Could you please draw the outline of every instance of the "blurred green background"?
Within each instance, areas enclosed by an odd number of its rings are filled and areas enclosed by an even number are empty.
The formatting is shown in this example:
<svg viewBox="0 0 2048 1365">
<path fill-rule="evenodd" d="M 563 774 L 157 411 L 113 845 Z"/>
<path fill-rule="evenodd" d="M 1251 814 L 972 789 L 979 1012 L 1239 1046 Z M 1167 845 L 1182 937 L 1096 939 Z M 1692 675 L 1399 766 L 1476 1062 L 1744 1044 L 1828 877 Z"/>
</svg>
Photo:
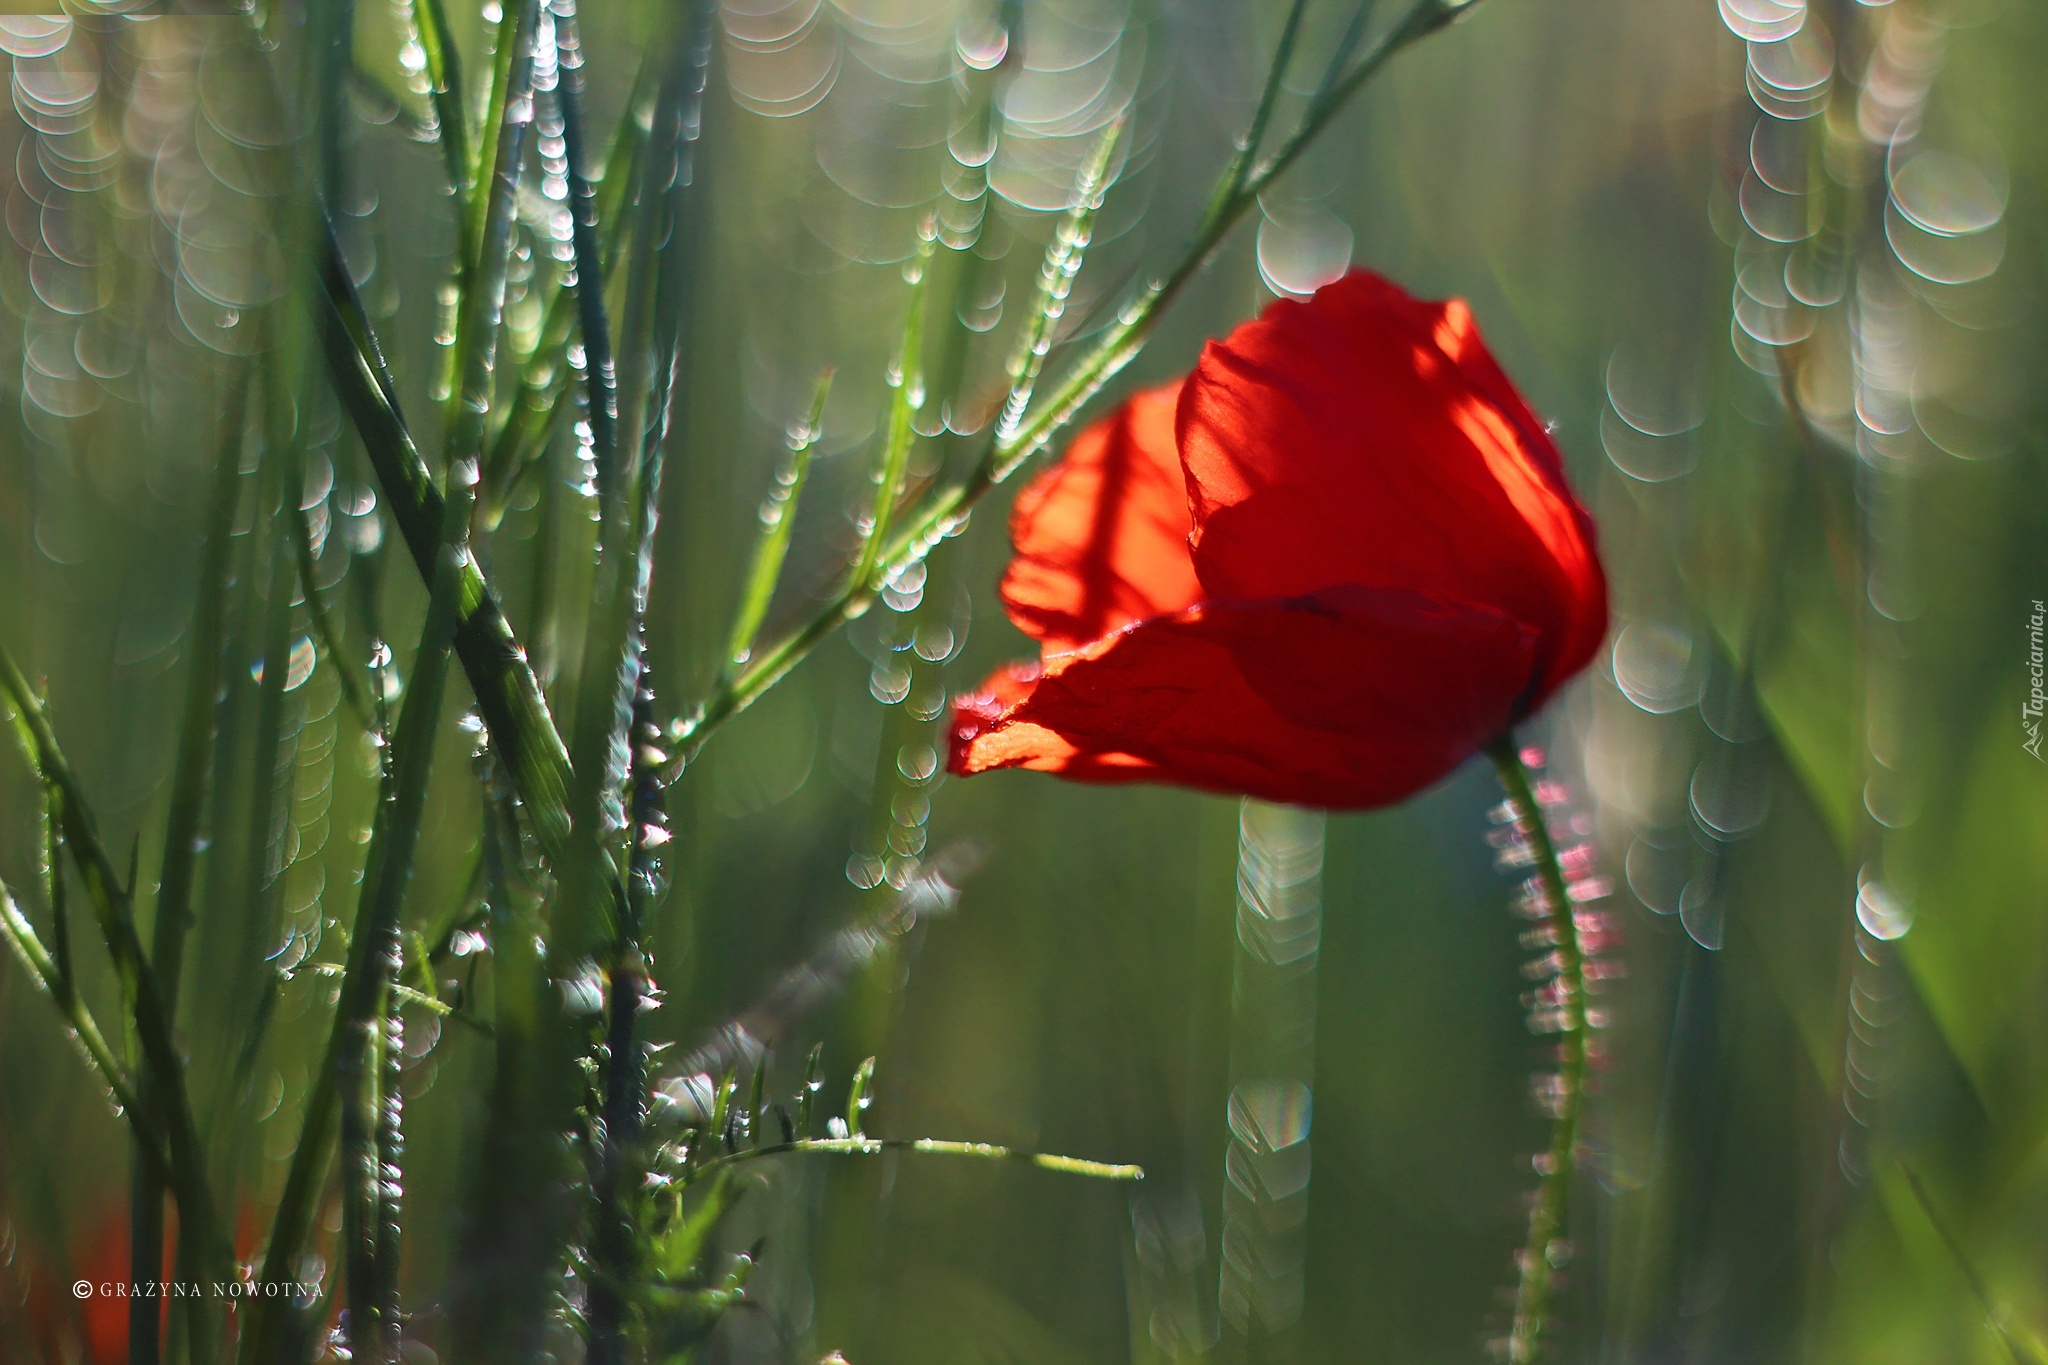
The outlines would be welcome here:
<svg viewBox="0 0 2048 1365">
<path fill-rule="evenodd" d="M 1180 373 L 1206 338 L 1355 264 L 1473 304 L 1493 348 L 1556 434 L 1600 527 L 1615 598 L 1613 650 L 1533 730 L 1590 826 L 1623 929 L 1556 1357 L 1582 1362 L 1965 1362 L 2037 1359 L 2048 1324 L 2048 771 L 2024 748 L 2030 615 L 2048 591 L 2048 452 L 2041 443 L 2048 13 L 2017 0 L 1486 0 L 1468 20 L 1396 59 L 1227 245 L 1115 392 Z M 1327 821 L 1314 975 L 1312 1162 L 1298 1270 L 1281 1231 L 1260 1274 L 1297 1284 L 1301 1309 L 1246 1330 L 1219 1306 L 1231 1044 L 1259 1002 L 1234 990 L 1239 806 L 1177 791 L 1088 789 L 1025 773 L 927 781 L 940 697 L 1031 651 L 993 596 L 1006 550 L 997 506 L 712 743 L 672 794 L 671 888 L 652 935 L 658 1037 L 690 1045 L 889 892 L 875 878 L 960 841 L 986 853 L 951 915 L 930 919 L 781 1044 L 779 1077 L 822 1037 L 834 1097 L 863 1056 L 880 1058 L 872 1133 L 994 1141 L 1146 1166 L 1137 1188 L 979 1162 L 782 1160 L 728 1231 L 735 1248 L 767 1238 L 752 1307 L 727 1319 L 709 1359 L 901 1365 L 1187 1359 L 1436 1362 L 1480 1359 L 1501 1332 L 1544 1122 L 1527 1095 L 1544 1047 L 1524 1029 L 1518 927 L 1482 836 L 1496 788 L 1479 764 L 1398 810 Z M 1129 111 L 1117 172 L 1061 338 L 1100 327 L 1132 281 L 1172 263 L 1252 102 L 1283 8 L 1219 0 L 730 0 L 722 6 L 694 198 L 692 300 L 649 625 L 653 678 L 673 713 L 711 685 L 770 476 L 823 365 L 839 373 L 775 622 L 797 621 L 838 571 L 882 416 L 918 221 L 939 203 L 945 321 L 927 343 L 936 457 L 969 460 L 1004 388 L 1000 367 L 1075 170 L 1107 120 Z M 153 886 L 221 396 L 290 278 L 262 155 L 300 153 L 248 116 L 234 19 L 93 14 L 0 22 L 14 68 L 0 338 L 0 633 L 37 677 L 114 848 Z M 253 1235 L 274 1196 L 333 989 L 325 931 L 351 911 L 376 771 L 272 538 L 244 512 L 228 641 L 223 783 L 212 806 L 181 1029 L 219 1166 Z M 126 1196 L 126 1138 L 17 961 L 0 962 L 0 1359 L 35 1359 L 50 1287 L 104 1261 Z M 432 429 L 437 303 L 452 241 L 434 148 L 415 142 L 398 9 L 360 3 L 342 236 L 418 424 Z M 406 1291 L 429 1343 L 489 1052 L 472 1031 L 419 1018 L 409 1031 Z M 349 648 L 413 638 L 425 596 L 389 540 L 355 436 L 323 393 L 307 418 L 307 507 Z M 568 427 L 483 554 L 545 676 L 572 645 L 584 474 Z M 466 891 L 481 820 L 466 731 L 446 728 L 409 917 L 426 921 Z M 617 117 L 654 7 L 619 3 L 584 15 L 596 122 Z M 0 872 L 39 924 L 33 777 L 0 761 Z M 507 324 L 530 350 L 551 262 L 538 172 Z M 989 78 L 1004 117 L 984 196 L 965 110 L 1007 24 L 1009 50 Z M 1298 97 L 1351 8 L 1312 4 Z M 480 15 L 456 3 L 458 35 L 479 67 Z"/>
</svg>

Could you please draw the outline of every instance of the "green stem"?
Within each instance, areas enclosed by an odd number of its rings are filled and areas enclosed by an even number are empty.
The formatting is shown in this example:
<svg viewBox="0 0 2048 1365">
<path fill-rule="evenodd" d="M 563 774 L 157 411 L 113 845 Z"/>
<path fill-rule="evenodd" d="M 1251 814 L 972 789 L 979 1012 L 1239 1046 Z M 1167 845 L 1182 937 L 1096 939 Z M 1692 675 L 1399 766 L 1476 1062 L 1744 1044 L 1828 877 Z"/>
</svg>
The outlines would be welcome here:
<svg viewBox="0 0 2048 1365">
<path fill-rule="evenodd" d="M 467 116 L 462 104 L 459 56 L 442 0 L 413 0 L 418 33 L 450 186 L 456 195 L 458 221 L 466 221 L 469 196 L 473 187 L 468 140 Z"/>
<path fill-rule="evenodd" d="M 1105 1163 L 1067 1156 L 1018 1150 L 994 1144 L 928 1139 L 879 1139 L 864 1137 L 808 1139 L 744 1149 L 714 1157 L 697 1167 L 692 1178 L 726 1167 L 764 1158 L 787 1154 L 870 1156 L 896 1151 L 1018 1162 L 1053 1171 L 1103 1179 L 1137 1181 L 1145 1177 L 1141 1165 Z"/>
<path fill-rule="evenodd" d="M 139 1153 L 152 1172 L 161 1177 L 167 1166 L 160 1138 L 153 1132 L 132 1078 L 117 1059 L 93 1015 L 51 957 L 4 884 L 0 882 L 0 931 L 70 1026 L 89 1064 L 99 1073 L 118 1111 L 135 1126 Z"/>
<path fill-rule="evenodd" d="M 185 1252 L 211 1276 L 225 1279 L 233 1262 L 232 1252 L 219 1236 L 201 1146 L 191 1111 L 182 1061 L 175 1048 L 163 994 L 142 949 L 128 893 L 106 853 L 82 789 L 64 757 L 41 705 L 11 657 L 0 649 L 0 689 L 8 694 L 31 741 L 42 776 L 61 790 L 64 837 L 94 907 L 103 938 L 120 980 L 144 1064 L 150 1072 L 154 1103 L 144 1118 L 163 1125 L 167 1183 L 178 1201 Z"/>
<path fill-rule="evenodd" d="M 1564 1023 L 1559 1035 L 1558 1105 L 1519 1264 L 1519 1278 L 1508 1345 L 1509 1365 L 1531 1365 L 1540 1358 L 1559 1264 L 1583 1104 L 1588 1063 L 1584 957 L 1558 853 L 1526 769 L 1510 736 L 1486 748 L 1515 814 L 1515 829 L 1531 849 L 1558 961 Z"/>
<path fill-rule="evenodd" d="M 508 0 L 499 31 L 500 48 L 494 74 L 492 104 L 494 135 L 488 144 L 492 158 L 488 180 L 483 182 L 483 166 L 478 166 L 479 190 L 471 220 L 455 348 L 457 383 L 451 393 L 445 448 L 446 467 L 480 456 L 494 396 L 497 345 L 501 326 L 518 182 L 528 130 L 533 120 L 533 79 L 537 0 Z"/>
<path fill-rule="evenodd" d="M 365 731 L 375 729 L 373 710 L 357 671 L 348 661 L 333 614 L 317 584 L 316 565 L 312 549 L 310 523 L 303 508 L 289 508 L 298 574 L 312 624 L 340 684 L 346 706 Z"/>
<path fill-rule="evenodd" d="M 557 0 L 553 7 L 559 71 L 556 99 L 561 113 L 576 281 L 574 291 L 585 358 L 584 368 L 588 415 L 600 485 L 617 478 L 619 400 L 618 377 L 605 298 L 601 219 L 596 187 L 586 172 L 583 57 L 574 0 Z"/>
<path fill-rule="evenodd" d="M 417 850 L 445 689 L 475 473 L 473 461 L 455 469 L 444 507 L 443 545 L 413 670 L 392 742 L 391 780 L 379 809 L 330 1047 L 337 1060 L 333 1082 L 340 1093 L 349 1338 L 354 1359 L 379 1365 L 395 1360 L 398 1344 L 396 1291 L 387 1250 L 394 1213 L 385 1201 L 378 1139 L 388 1101 L 380 1087 L 383 1040 L 401 951 L 397 932 Z"/>
<path fill-rule="evenodd" d="M 240 492 L 240 456 L 251 376 L 247 366 L 237 369 L 223 403 L 213 497 L 191 633 L 183 719 L 175 764 L 152 938 L 151 961 L 161 983 L 166 1013 L 175 1025 L 186 936 L 192 922 L 191 905 L 199 841 L 213 759 L 225 604 L 229 595 L 233 523 Z M 138 1158 L 131 1179 L 131 1283 L 161 1280 L 165 1184 L 153 1173 L 154 1158 L 145 1153 Z M 147 1365 L 159 1357 L 161 1316 L 152 1302 L 147 1311 L 130 1314 L 130 1365 Z M 144 1103 L 150 1103 L 148 1076 L 139 1081 Z"/>
</svg>

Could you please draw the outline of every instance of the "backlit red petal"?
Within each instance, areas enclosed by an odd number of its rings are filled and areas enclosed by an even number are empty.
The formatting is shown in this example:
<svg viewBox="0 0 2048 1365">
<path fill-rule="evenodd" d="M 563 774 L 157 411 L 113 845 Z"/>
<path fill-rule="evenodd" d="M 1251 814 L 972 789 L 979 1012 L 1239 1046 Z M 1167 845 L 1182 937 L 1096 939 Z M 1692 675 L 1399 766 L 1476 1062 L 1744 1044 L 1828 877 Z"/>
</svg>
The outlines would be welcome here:
<svg viewBox="0 0 2048 1365">
<path fill-rule="evenodd" d="M 1500 612 L 1405 590 L 1345 586 L 1297 598 L 1209 603 L 1139 624 L 1049 665 L 1035 684 L 1006 705 L 964 702 L 956 715 L 952 766 L 957 773 L 1021 766 L 1090 781 L 1153 780 L 1304 805 L 1361 809 L 1395 802 L 1437 781 L 1510 723 L 1534 659 L 1534 632 Z"/>
<path fill-rule="evenodd" d="M 1208 596 L 1230 598 L 1302 595 L 1340 584 L 1398 587 L 1497 608 L 1538 633 L 1538 666 L 1525 703 L 1532 705 L 1587 663 L 1606 628 L 1606 595 L 1589 519 L 1565 483 L 1556 449 L 1489 355 L 1464 304 L 1418 302 L 1377 276 L 1358 273 L 1325 288 L 1307 302 L 1282 301 L 1204 352 L 1180 399 L 1178 437 L 1193 509 L 1194 565 Z"/>
<path fill-rule="evenodd" d="M 1179 384 L 1137 393 L 1112 415 L 1077 435 L 1061 460 L 1035 479 L 1017 499 L 1010 527 L 1016 554 L 1000 590 L 1009 616 L 1050 653 L 1067 652 L 1145 618 L 1179 611 L 1193 604 L 1201 593 L 1186 543 L 1191 527 L 1185 482 L 1173 437 Z"/>
</svg>

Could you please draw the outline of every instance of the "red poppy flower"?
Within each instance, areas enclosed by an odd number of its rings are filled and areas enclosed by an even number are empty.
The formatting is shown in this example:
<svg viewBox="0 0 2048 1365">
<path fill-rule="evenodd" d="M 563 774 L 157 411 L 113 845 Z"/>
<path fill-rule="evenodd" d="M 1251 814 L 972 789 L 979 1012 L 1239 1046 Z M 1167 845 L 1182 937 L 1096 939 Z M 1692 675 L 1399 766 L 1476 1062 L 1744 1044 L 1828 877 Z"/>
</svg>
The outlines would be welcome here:
<svg viewBox="0 0 2048 1365">
<path fill-rule="evenodd" d="M 1009 617 L 1042 645 L 1040 664 L 1005 668 L 956 705 L 950 766 L 958 774 L 1021 766 L 1090 781 L 1151 780 L 1311 806 L 1362 808 L 1393 803 L 1434 782 L 1530 712 L 1588 663 L 1606 631 L 1606 589 L 1589 518 L 1566 484 L 1557 450 L 1485 348 L 1465 303 L 1417 301 L 1386 280 L 1359 271 L 1298 302 L 1283 300 L 1206 351 L 1185 381 L 1139 394 L 1087 431 L 1018 497 L 1011 527 L 1016 556 L 1000 588 Z"/>
</svg>

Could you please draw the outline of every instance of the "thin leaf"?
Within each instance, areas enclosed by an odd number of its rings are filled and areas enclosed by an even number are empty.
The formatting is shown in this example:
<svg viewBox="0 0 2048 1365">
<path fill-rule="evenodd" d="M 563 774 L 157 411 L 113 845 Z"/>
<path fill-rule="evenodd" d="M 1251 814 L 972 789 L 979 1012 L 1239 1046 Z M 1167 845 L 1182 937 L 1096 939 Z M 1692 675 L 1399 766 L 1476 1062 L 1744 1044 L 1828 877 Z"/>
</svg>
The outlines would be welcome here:
<svg viewBox="0 0 2048 1365">
<path fill-rule="evenodd" d="M 848 1133 L 855 1139 L 864 1135 L 864 1115 L 873 1097 L 868 1094 L 875 1073 L 876 1059 L 870 1056 L 857 1067 L 850 1084 L 844 1119 Z"/>
<path fill-rule="evenodd" d="M 315 633 L 341 686 L 345 703 L 366 732 L 378 729 L 374 709 L 356 668 L 350 665 L 330 608 L 318 587 L 309 520 L 304 509 L 296 507 L 288 510 L 301 589 Z"/>
<path fill-rule="evenodd" d="M 1063 218 L 1044 257 L 1025 327 L 1008 365 L 1012 385 L 996 425 L 991 454 L 1013 445 L 1053 342 L 1055 332 L 1092 237 L 1092 225 L 1106 192 L 1108 167 L 1121 136 L 1123 120 L 1118 117 L 1104 129 L 1077 179 L 1072 206 Z M 1003 477 L 999 464 L 991 472 L 994 479 Z"/>
<path fill-rule="evenodd" d="M 160 1138 L 146 1127 L 148 1120 L 131 1077 L 115 1057 L 99 1025 L 19 909 L 6 885 L 0 882 L 0 930 L 42 991 L 51 997 L 88 1062 L 99 1073 L 111 1097 L 115 1112 L 127 1116 L 136 1127 L 141 1151 L 153 1167 L 162 1172 L 168 1168 Z"/>
<path fill-rule="evenodd" d="M 823 1085 L 823 1041 L 814 1045 L 807 1059 L 799 1092 L 796 1130 L 801 1137 L 809 1137 L 811 1132 L 811 1121 L 815 1100 Z"/>
<path fill-rule="evenodd" d="M 821 375 L 804 423 L 791 433 L 789 456 L 775 476 L 775 483 L 760 509 L 761 537 L 757 545 L 727 650 L 728 671 L 745 665 L 776 591 L 793 534 L 796 514 L 810 468 L 812 455 L 822 431 L 823 415 L 834 375 L 829 368 Z"/>
<path fill-rule="evenodd" d="M 250 368 L 238 367 L 224 397 L 212 498 L 190 636 L 184 710 L 171 785 L 150 958 L 160 981 L 166 1014 L 175 1025 L 202 825 L 213 765 L 224 618 L 230 587 L 234 519 L 240 491 L 240 457 L 250 385 Z M 131 1281 L 141 1284 L 161 1278 L 165 1186 L 145 1153 L 133 1176 L 131 1219 Z M 147 1103 L 150 1083 L 145 1073 L 138 1086 Z M 155 1333 L 157 1318 L 152 1314 L 142 1332 Z M 176 1278 L 187 1280 L 192 1267 L 184 1268 Z M 131 1341 L 139 1334 L 131 1317 Z"/>
<path fill-rule="evenodd" d="M 587 173 L 583 102 L 584 63 L 574 0 L 552 0 L 559 73 L 556 96 L 562 119 L 565 170 L 570 208 L 572 245 L 576 271 L 575 295 L 584 354 L 585 385 L 594 456 L 600 488 L 618 478 L 618 376 L 605 300 L 601 218 L 596 189 Z"/>
<path fill-rule="evenodd" d="M 503 309 L 520 171 L 534 111 L 533 83 L 539 0 L 513 0 L 505 5 L 499 29 L 500 50 L 494 71 L 491 124 L 496 128 L 488 146 L 492 161 L 488 181 L 478 165 L 479 191 L 474 200 L 455 345 L 456 384 L 451 387 L 444 456 L 445 466 L 451 470 L 464 461 L 480 458 L 495 390 L 495 366 Z"/>
<path fill-rule="evenodd" d="M 663 1280 L 671 1283 L 684 1280 L 695 1270 L 715 1231 L 743 1191 L 731 1178 L 730 1168 L 722 1167 L 712 1174 L 699 1202 L 688 1213 L 677 1219 L 655 1238 L 650 1268 Z"/>
<path fill-rule="evenodd" d="M 474 183 L 471 169 L 467 115 L 463 106 L 459 55 L 442 0 L 413 0 L 414 26 L 423 54 L 424 68 L 435 113 L 438 139 L 443 150 L 450 186 L 457 194 L 458 214 L 465 214 Z"/>
<path fill-rule="evenodd" d="M 233 1256 L 219 1236 L 203 1155 L 161 990 L 141 948 L 128 895 L 106 854 L 81 787 L 64 756 L 38 700 L 9 654 L 0 648 L 0 682 L 32 740 L 36 763 L 43 778 L 61 789 L 63 836 L 98 918 L 103 939 L 122 985 L 124 1000 L 159 1102 L 154 1106 L 164 1127 L 168 1182 L 178 1199 L 182 1226 L 197 1260 L 210 1273 L 225 1274 Z"/>
</svg>

